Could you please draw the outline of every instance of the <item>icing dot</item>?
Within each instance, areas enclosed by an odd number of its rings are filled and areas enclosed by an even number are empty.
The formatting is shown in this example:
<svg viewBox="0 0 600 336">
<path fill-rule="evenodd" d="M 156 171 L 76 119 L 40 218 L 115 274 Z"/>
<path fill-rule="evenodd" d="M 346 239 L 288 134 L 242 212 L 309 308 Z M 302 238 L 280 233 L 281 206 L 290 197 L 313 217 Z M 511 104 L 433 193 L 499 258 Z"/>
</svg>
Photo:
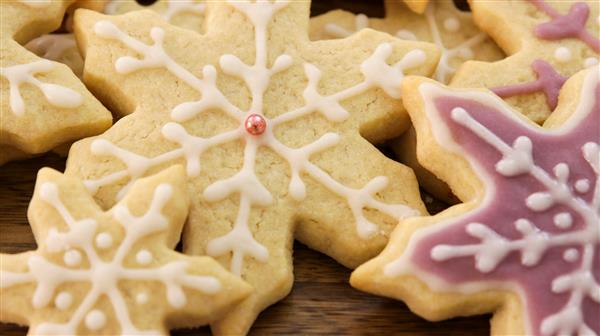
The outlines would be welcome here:
<svg viewBox="0 0 600 336">
<path fill-rule="evenodd" d="M 86 315 L 85 320 L 85 324 L 87 328 L 93 331 L 96 331 L 100 329 L 105 325 L 106 321 L 106 317 L 104 313 L 99 310 L 92 310 Z"/>
<path fill-rule="evenodd" d="M 56 296 L 55 301 L 55 306 L 60 310 L 65 310 L 71 305 L 72 301 L 72 295 L 66 292 L 61 292 Z"/>
<path fill-rule="evenodd" d="M 543 192 L 539 192 L 531 195 L 526 199 L 526 204 L 528 208 L 534 211 L 539 212 L 544 211 L 551 207 L 554 203 L 554 200 L 551 194 Z"/>
<path fill-rule="evenodd" d="M 463 59 L 465 60 L 469 60 L 474 58 L 474 56 L 473 52 L 470 48 L 466 47 L 463 47 L 458 50 L 458 56 Z"/>
<path fill-rule="evenodd" d="M 565 229 L 570 228 L 573 222 L 572 217 L 569 213 L 564 212 L 558 214 L 554 216 L 554 223 L 558 228 Z"/>
<path fill-rule="evenodd" d="M 567 62 L 571 59 L 572 55 L 570 50 L 568 48 L 564 47 L 559 47 L 555 50 L 554 55 L 555 59 L 560 62 Z"/>
<path fill-rule="evenodd" d="M 460 28 L 460 23 L 456 18 L 452 17 L 444 20 L 443 25 L 446 30 L 450 32 L 457 32 Z"/>
<path fill-rule="evenodd" d="M 580 193 L 586 193 L 590 188 L 590 183 L 588 179 L 581 179 L 576 181 L 575 186 L 576 191 Z"/>
<path fill-rule="evenodd" d="M 108 248 L 112 245 L 113 239 L 112 241 L 112 237 L 109 233 L 105 232 L 102 232 L 96 236 L 96 246 L 102 249 L 106 249 Z"/>
<path fill-rule="evenodd" d="M 139 264 L 143 265 L 147 265 L 151 263 L 153 259 L 152 255 L 148 250 L 144 249 L 142 250 L 140 250 L 136 255 L 136 260 Z"/>
<path fill-rule="evenodd" d="M 396 34 L 397 37 L 401 39 L 410 40 L 417 40 L 417 39 L 416 35 L 412 32 L 408 30 L 399 30 Z"/>
<path fill-rule="evenodd" d="M 136 302 L 139 304 L 143 304 L 147 303 L 148 299 L 148 295 L 145 293 L 138 293 L 136 296 Z"/>
<path fill-rule="evenodd" d="M 584 67 L 588 68 L 593 66 L 597 64 L 599 62 L 597 58 L 593 57 L 589 57 L 584 60 Z"/>
<path fill-rule="evenodd" d="M 81 263 L 81 259 L 82 257 L 80 252 L 76 250 L 70 250 L 64 253 L 63 259 L 66 265 L 73 267 L 77 266 Z"/>
<path fill-rule="evenodd" d="M 579 255 L 579 253 L 577 249 L 573 248 L 568 248 L 570 249 L 565 250 L 563 254 L 563 259 L 566 261 L 570 262 L 574 262 L 578 259 Z"/>
</svg>

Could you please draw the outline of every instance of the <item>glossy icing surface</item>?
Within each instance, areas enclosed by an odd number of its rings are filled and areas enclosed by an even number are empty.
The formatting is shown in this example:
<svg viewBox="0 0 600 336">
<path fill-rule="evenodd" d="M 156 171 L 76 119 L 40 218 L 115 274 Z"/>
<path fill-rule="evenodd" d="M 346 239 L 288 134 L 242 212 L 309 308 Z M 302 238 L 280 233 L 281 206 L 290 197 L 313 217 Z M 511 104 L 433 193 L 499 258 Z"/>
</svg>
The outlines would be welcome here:
<svg viewBox="0 0 600 336">
<path fill-rule="evenodd" d="M 437 125 L 432 128 L 437 140 L 441 145 L 464 156 L 483 181 L 486 188 L 486 194 L 479 207 L 470 212 L 436 224 L 417 233 L 408 246 L 406 256 L 386 265 L 386 274 L 392 276 L 404 273 L 409 269 L 418 274 L 435 289 L 471 292 L 494 288 L 515 290 L 523 299 L 530 333 L 543 335 L 572 334 L 594 335 L 600 333 L 600 237 L 600 135 L 598 124 L 600 117 L 600 89 L 597 72 L 589 70 L 577 109 L 563 127 L 552 130 L 543 130 L 522 121 L 499 100 L 488 94 L 478 93 L 471 95 L 437 93 L 425 95 L 430 103 L 427 109 L 428 118 Z"/>
</svg>

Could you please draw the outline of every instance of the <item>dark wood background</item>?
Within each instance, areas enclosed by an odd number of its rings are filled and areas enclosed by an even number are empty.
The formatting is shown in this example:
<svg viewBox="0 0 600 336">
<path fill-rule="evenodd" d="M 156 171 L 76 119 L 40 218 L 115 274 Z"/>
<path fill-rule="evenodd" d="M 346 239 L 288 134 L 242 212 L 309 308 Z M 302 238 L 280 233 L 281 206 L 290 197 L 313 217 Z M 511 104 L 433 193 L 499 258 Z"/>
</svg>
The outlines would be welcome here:
<svg viewBox="0 0 600 336">
<path fill-rule="evenodd" d="M 351 271 L 338 264 L 329 257 L 313 251 L 300 244 L 296 244 L 294 252 L 295 281 L 293 290 L 290 295 L 261 314 L 251 330 L 251 335 L 320 335 L 324 334 L 337 335 L 482 335 L 489 334 L 489 316 L 456 319 L 435 323 L 428 322 L 411 313 L 402 302 L 369 295 L 358 291 L 350 287 L 347 282 Z M 11 163 L 0 167 L 0 253 L 17 253 L 37 248 L 26 216 L 28 203 L 33 191 L 37 170 L 45 165 L 63 171 L 65 160 L 52 153 L 44 156 L 20 162 Z M 314 0 L 313 5 L 313 14 L 319 14 L 333 8 L 342 8 L 376 17 L 382 17 L 384 13 L 381 1 L 368 1 Z M 25 335 L 28 328 L 0 323 L 0 335 L 5 336 Z M 208 328 L 174 331 L 172 335 L 206 335 L 210 333 Z"/>
</svg>

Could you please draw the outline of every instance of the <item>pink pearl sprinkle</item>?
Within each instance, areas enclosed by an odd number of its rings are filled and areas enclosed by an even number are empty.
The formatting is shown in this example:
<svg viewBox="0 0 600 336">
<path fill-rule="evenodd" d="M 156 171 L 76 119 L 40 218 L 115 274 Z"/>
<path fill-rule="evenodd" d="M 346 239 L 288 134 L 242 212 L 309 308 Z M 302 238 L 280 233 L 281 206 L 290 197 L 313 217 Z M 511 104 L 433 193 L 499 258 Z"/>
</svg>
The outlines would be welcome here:
<svg viewBox="0 0 600 336">
<path fill-rule="evenodd" d="M 259 135 L 263 134 L 266 129 L 267 125 L 266 121 L 264 117 L 258 114 L 250 114 L 246 119 L 244 125 L 247 132 L 253 135 Z"/>
</svg>

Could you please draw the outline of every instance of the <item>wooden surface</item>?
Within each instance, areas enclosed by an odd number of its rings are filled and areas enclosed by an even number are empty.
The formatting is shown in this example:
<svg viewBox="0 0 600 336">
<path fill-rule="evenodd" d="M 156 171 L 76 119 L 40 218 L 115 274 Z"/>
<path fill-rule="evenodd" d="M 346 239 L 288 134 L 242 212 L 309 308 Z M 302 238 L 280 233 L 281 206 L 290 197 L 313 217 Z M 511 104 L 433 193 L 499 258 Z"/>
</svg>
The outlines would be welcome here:
<svg viewBox="0 0 600 336">
<path fill-rule="evenodd" d="M 489 316 L 456 319 L 437 323 L 428 322 L 411 313 L 403 303 L 362 293 L 350 287 L 347 282 L 351 271 L 335 263 L 331 258 L 310 250 L 300 244 L 296 244 L 294 253 L 295 281 L 292 293 L 286 298 L 262 313 L 251 331 L 251 335 L 321 335 L 325 334 L 338 335 L 489 335 Z M 65 160 L 55 155 L 46 156 L 25 161 L 8 164 L 0 167 L 0 253 L 18 253 L 36 248 L 26 215 L 28 205 L 34 186 L 36 173 L 39 168 L 47 166 L 62 170 Z M 314 0 L 312 13 L 317 14 L 339 7 L 381 18 L 384 14 L 381 1 L 370 1 Z M 27 328 L 6 324 L 0 324 L 0 336 L 26 335 Z M 211 333 L 207 327 L 202 329 L 173 331 L 172 335 L 207 335 Z"/>
</svg>

